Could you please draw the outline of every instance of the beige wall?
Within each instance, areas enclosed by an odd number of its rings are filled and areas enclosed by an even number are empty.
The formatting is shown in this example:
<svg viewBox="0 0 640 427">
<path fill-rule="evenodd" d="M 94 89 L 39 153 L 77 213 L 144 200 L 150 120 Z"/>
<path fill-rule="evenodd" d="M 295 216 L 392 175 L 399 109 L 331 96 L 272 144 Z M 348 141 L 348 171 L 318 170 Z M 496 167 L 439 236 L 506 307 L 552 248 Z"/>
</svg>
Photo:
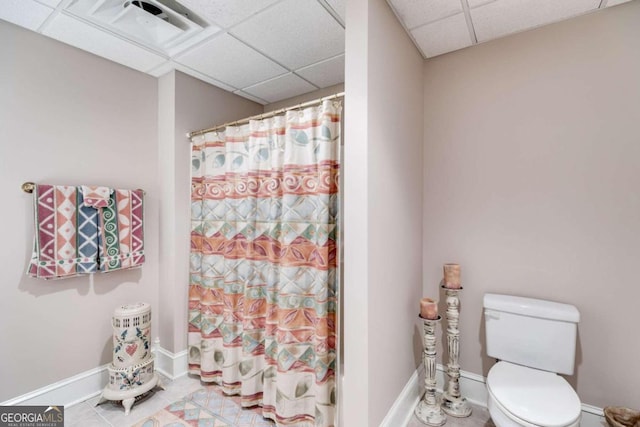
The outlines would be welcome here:
<svg viewBox="0 0 640 427">
<path fill-rule="evenodd" d="M 112 349 L 111 315 L 117 306 L 128 302 L 145 301 L 157 306 L 158 284 L 158 227 L 159 205 L 157 153 L 157 84 L 156 79 L 44 37 L 0 20 L 0 135 L 0 190 L 3 200 L 0 216 L 2 244 L 0 248 L 0 402 L 109 362 Z M 146 264 L 140 269 L 54 281 L 35 280 L 24 275 L 32 247 L 33 229 L 33 197 L 21 191 L 19 186 L 26 181 L 60 184 L 88 184 L 145 189 L 145 236 Z M 157 325 L 158 313 L 155 309 L 153 323 Z"/>
<path fill-rule="evenodd" d="M 345 147 L 343 183 L 345 203 L 344 208 L 344 257 L 345 267 L 343 273 L 344 280 L 343 307 L 345 308 L 343 329 L 345 346 L 344 351 L 342 389 L 338 388 L 342 393 L 341 404 L 342 426 L 371 426 L 369 394 L 369 369 L 368 299 L 369 295 L 368 282 L 368 249 L 369 245 L 368 226 L 368 155 L 367 151 L 368 123 L 367 105 L 368 99 L 368 53 L 367 49 L 369 4 L 367 0 L 349 0 L 346 9 L 346 22 L 350 23 L 345 27 L 345 97 L 348 101 L 345 106 L 345 114 L 349 116 L 349 125 L 345 127 L 345 139 L 350 141 Z"/>
<path fill-rule="evenodd" d="M 154 312 L 153 337 L 159 336 L 163 347 L 176 353 L 186 348 L 189 233 L 189 206 L 190 146 L 185 137 L 186 132 L 263 112 L 262 106 L 178 72 L 157 79 L 4 22 L 0 20 L 1 54 L 5 61 L 0 71 L 0 126 L 4 138 L 0 146 L 0 185 L 6 206 L 1 215 L 5 245 L 0 250 L 3 269 L 0 291 L 0 323 L 4 325 L 0 350 L 0 402 L 112 361 L 112 341 L 111 316 L 115 307 L 124 303 L 142 300 L 152 304 Z M 145 241 L 147 260 L 142 269 L 56 281 L 44 281 L 28 278 L 24 274 L 31 249 L 33 232 L 32 198 L 18 189 L 24 181 L 70 184 L 105 184 L 121 188 L 145 188 Z"/>
<path fill-rule="evenodd" d="M 417 303 L 421 295 L 422 269 L 422 211 L 423 149 L 422 145 L 423 89 L 422 67 L 423 59 L 385 1 L 372 3 L 369 25 L 369 70 L 368 139 L 369 257 L 369 325 L 368 330 L 370 346 L 370 425 L 379 425 L 420 361 L 421 345 L 415 345 L 421 336 L 415 326 L 419 307 Z"/>
<path fill-rule="evenodd" d="M 581 312 L 576 375 L 570 379 L 583 402 L 601 407 L 610 404 L 637 407 L 640 364 L 638 261 L 640 257 L 640 132 L 640 1 L 627 4 L 425 61 L 424 72 L 425 113 L 424 118 L 424 294 L 437 295 L 443 262 L 458 261 L 463 269 L 461 332 L 461 368 L 485 376 L 493 362 L 483 356 L 482 296 L 486 291 L 542 298 L 575 304 Z"/>
<path fill-rule="evenodd" d="M 158 180 L 160 192 L 163 196 L 160 200 L 159 237 L 159 293 L 158 298 L 159 310 L 162 314 L 159 319 L 157 338 L 161 347 L 174 353 L 178 351 L 176 345 L 174 331 L 175 312 L 177 308 L 174 302 L 177 296 L 176 289 L 176 282 L 182 283 L 186 280 L 184 270 L 182 277 L 178 277 L 179 273 L 176 269 L 176 216 L 177 210 L 175 206 L 175 179 L 177 166 L 175 161 L 177 146 L 174 136 L 175 130 L 175 71 L 158 78 L 158 162 L 160 171 Z"/>
<path fill-rule="evenodd" d="M 422 282 L 422 180 L 423 60 L 384 0 L 369 1 L 349 1 L 347 6 L 346 49 L 346 114 L 348 118 L 345 140 L 345 283 L 344 301 L 345 313 L 344 426 L 378 426 L 419 363 L 419 348 L 415 343 L 415 327 Z"/>
<path fill-rule="evenodd" d="M 160 237 L 161 243 L 160 308 L 163 316 L 160 340 L 162 347 L 174 352 L 178 352 L 187 349 L 187 309 L 188 299 L 187 288 L 189 279 L 190 191 L 190 145 L 185 133 L 262 113 L 263 106 L 201 81 L 180 72 L 171 72 L 159 78 L 159 111 L 161 132 L 159 141 L 160 149 L 162 203 Z"/>
</svg>

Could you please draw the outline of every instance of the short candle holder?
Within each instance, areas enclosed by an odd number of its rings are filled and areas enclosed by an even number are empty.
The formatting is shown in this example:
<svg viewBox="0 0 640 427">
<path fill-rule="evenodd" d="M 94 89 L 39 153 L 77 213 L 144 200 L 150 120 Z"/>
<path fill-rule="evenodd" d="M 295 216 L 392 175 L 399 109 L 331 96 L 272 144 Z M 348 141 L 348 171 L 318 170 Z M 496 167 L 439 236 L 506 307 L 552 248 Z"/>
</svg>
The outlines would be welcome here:
<svg viewBox="0 0 640 427">
<path fill-rule="evenodd" d="M 471 415 L 472 410 L 470 405 L 465 398 L 461 396 L 459 383 L 460 373 L 460 367 L 458 363 L 459 357 L 459 336 L 460 334 L 458 326 L 459 318 L 459 299 L 458 295 L 462 288 L 449 288 L 442 286 L 445 290 L 447 307 L 446 313 L 447 325 L 447 330 L 448 360 L 446 372 L 449 380 L 448 385 L 442 396 L 442 407 L 445 413 L 454 417 L 467 417 Z"/>
<path fill-rule="evenodd" d="M 425 387 L 426 391 L 424 397 L 419 403 L 415 410 L 416 417 L 423 423 L 432 426 L 440 426 L 446 423 L 446 417 L 436 397 L 436 381 L 435 377 L 436 371 L 436 341 L 435 330 L 437 325 L 441 319 L 439 315 L 437 319 L 427 319 L 419 316 L 424 325 L 424 353 L 423 353 L 425 369 Z"/>
</svg>

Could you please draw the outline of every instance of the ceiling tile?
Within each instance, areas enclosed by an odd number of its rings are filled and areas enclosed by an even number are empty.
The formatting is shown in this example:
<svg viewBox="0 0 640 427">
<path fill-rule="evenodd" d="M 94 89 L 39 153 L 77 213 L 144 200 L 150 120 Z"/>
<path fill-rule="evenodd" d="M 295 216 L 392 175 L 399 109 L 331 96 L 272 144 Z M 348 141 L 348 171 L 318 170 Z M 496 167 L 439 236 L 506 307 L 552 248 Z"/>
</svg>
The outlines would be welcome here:
<svg viewBox="0 0 640 427">
<path fill-rule="evenodd" d="M 496 1 L 497 0 L 467 0 L 469 7 L 472 8 L 478 7 L 483 5 L 486 4 Z"/>
<path fill-rule="evenodd" d="M 326 60 L 298 70 L 295 73 L 321 88 L 323 88 L 345 82 L 345 55 L 339 55 L 339 56 Z"/>
<path fill-rule="evenodd" d="M 227 0 L 177 0 L 182 4 L 196 13 L 202 18 L 215 24 L 223 27 L 228 28 L 271 5 L 279 0 L 235 0 L 231 1 Z"/>
<path fill-rule="evenodd" d="M 243 91 L 251 95 L 256 96 L 269 102 L 275 102 L 284 99 L 300 95 L 318 89 L 292 73 L 290 73 L 271 80 L 243 89 Z"/>
<path fill-rule="evenodd" d="M 427 58 L 470 46 L 472 42 L 468 27 L 463 13 L 458 14 L 432 23 L 418 28 L 411 32 L 423 55 Z"/>
<path fill-rule="evenodd" d="M 196 33 L 190 36 L 183 41 L 175 45 L 170 46 L 165 48 L 165 52 L 170 56 L 173 57 L 187 51 L 192 47 L 201 42 L 213 36 L 213 35 L 222 31 L 221 28 L 212 24 L 203 30 Z"/>
<path fill-rule="evenodd" d="M 84 50 L 134 69 L 145 72 L 163 63 L 167 59 L 162 57 L 83 22 L 63 14 L 59 14 L 44 29 L 43 34 Z"/>
<path fill-rule="evenodd" d="M 280 63 L 292 69 L 300 68 L 343 53 L 345 46 L 344 42 L 345 32 L 341 25 L 315 0 L 285 0 L 244 22 L 231 30 L 231 33 Z"/>
<path fill-rule="evenodd" d="M 60 4 L 61 0 L 37 0 L 37 1 L 53 8 L 55 8 Z"/>
<path fill-rule="evenodd" d="M 498 0 L 470 11 L 477 38 L 479 42 L 485 41 L 509 34 L 566 19 L 598 8 L 601 0 Z"/>
<path fill-rule="evenodd" d="M 33 30 L 37 30 L 47 18 L 54 10 L 31 0 L 2 0 L 2 3 L 0 7 L 0 19 L 4 20 L 23 27 Z"/>
<path fill-rule="evenodd" d="M 225 33 L 206 42 L 174 58 L 174 60 L 235 88 L 241 88 L 269 79 L 286 72 L 287 70 L 234 38 Z"/>
<path fill-rule="evenodd" d="M 267 101 L 254 96 L 240 90 L 233 92 L 235 94 L 241 96 L 258 103 L 264 105 L 268 104 L 269 102 Z"/>
<path fill-rule="evenodd" d="M 149 74 L 155 77 L 159 77 L 173 70 L 177 70 L 217 87 L 232 92 L 237 89 L 233 87 L 225 84 L 184 65 L 169 60 L 162 64 L 148 71 Z"/>
<path fill-rule="evenodd" d="M 335 11 L 342 20 L 344 22 L 345 22 L 346 12 L 346 0 L 326 0 L 327 4 Z"/>
<path fill-rule="evenodd" d="M 174 63 L 174 68 L 177 70 L 215 86 L 230 92 L 232 92 L 237 89 L 233 87 L 222 82 L 212 78 L 196 70 L 190 68 L 178 63 Z"/>
<path fill-rule="evenodd" d="M 453 15 L 462 11 L 461 1 L 443 0 L 390 0 L 391 3 L 397 14 L 404 23 L 405 27 L 409 29 Z"/>
<path fill-rule="evenodd" d="M 606 6 L 607 7 L 613 6 L 624 3 L 631 1 L 629 0 L 608 0 Z"/>
</svg>

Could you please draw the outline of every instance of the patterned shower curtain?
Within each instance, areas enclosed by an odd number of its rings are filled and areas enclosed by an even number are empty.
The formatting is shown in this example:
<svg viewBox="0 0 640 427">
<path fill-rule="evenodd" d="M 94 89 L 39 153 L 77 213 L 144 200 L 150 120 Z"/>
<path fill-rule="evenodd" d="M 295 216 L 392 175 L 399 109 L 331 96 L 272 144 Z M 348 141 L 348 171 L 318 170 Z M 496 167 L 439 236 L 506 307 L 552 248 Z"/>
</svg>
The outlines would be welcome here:
<svg viewBox="0 0 640 427">
<path fill-rule="evenodd" d="M 338 204 L 341 103 L 325 100 L 322 105 L 263 120 L 253 120 L 247 125 L 227 127 L 224 132 L 213 132 L 194 138 L 192 153 L 192 214 L 189 301 L 189 372 L 200 376 L 202 381 L 218 383 L 227 394 L 240 394 L 243 406 L 262 405 L 263 415 L 281 425 L 312 426 L 333 426 L 335 409 L 337 270 Z"/>
</svg>

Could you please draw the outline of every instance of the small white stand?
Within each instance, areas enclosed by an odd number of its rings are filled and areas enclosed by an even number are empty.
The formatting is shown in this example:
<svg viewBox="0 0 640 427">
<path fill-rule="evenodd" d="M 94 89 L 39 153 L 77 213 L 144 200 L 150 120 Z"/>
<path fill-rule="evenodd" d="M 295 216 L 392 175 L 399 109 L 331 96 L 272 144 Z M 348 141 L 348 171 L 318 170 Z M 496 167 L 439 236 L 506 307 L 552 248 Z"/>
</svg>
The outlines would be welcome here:
<svg viewBox="0 0 640 427">
<path fill-rule="evenodd" d="M 416 417 L 423 423 L 432 426 L 440 426 L 446 423 L 446 417 L 436 397 L 436 381 L 435 377 L 436 371 L 436 341 L 435 330 L 437 325 L 441 319 L 440 315 L 436 320 L 427 319 L 419 316 L 424 324 L 424 350 L 425 380 L 425 387 L 426 391 L 424 397 L 419 403 L 415 410 Z"/>
<path fill-rule="evenodd" d="M 447 307 L 446 313 L 447 325 L 447 340 L 449 357 L 446 372 L 449 378 L 447 390 L 444 391 L 442 398 L 442 408 L 448 415 L 461 418 L 470 416 L 472 411 L 471 407 L 465 398 L 461 396 L 459 387 L 460 367 L 458 363 L 459 355 L 459 337 L 460 333 L 458 328 L 459 316 L 459 299 L 458 294 L 463 288 L 452 289 L 442 286 L 445 290 Z"/>
</svg>

